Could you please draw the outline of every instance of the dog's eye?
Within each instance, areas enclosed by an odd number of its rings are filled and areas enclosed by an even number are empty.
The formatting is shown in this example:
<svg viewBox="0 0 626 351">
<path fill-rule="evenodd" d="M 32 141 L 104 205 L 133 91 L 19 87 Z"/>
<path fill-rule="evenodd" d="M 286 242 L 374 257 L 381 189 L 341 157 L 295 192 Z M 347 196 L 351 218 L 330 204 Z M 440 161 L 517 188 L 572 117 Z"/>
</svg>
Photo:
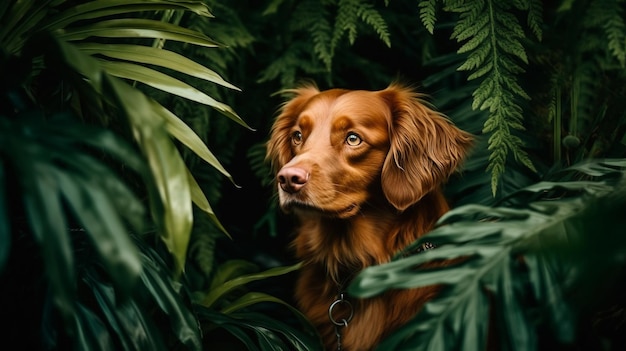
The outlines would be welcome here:
<svg viewBox="0 0 626 351">
<path fill-rule="evenodd" d="M 346 143 L 350 146 L 355 146 L 359 145 L 362 141 L 362 140 L 357 134 L 353 133 L 349 133 L 346 138 Z"/>
<path fill-rule="evenodd" d="M 293 145 L 297 145 L 301 144 L 302 140 L 302 134 L 300 131 L 296 131 L 294 132 L 293 132 L 291 137 Z"/>
</svg>

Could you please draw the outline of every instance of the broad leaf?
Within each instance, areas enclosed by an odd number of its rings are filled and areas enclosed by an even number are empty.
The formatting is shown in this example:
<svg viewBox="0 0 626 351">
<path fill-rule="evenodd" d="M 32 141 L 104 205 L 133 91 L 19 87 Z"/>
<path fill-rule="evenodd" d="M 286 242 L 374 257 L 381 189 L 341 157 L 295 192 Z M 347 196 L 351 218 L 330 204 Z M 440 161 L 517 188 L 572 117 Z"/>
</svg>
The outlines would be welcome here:
<svg viewBox="0 0 626 351">
<path fill-rule="evenodd" d="M 586 308 L 587 301 L 599 298 L 604 293 L 593 288 L 615 278 L 610 274 L 626 263 L 623 252 L 626 248 L 626 238 L 621 234 L 626 224 L 622 215 L 626 205 L 626 160 L 595 160 L 572 167 L 571 171 L 583 172 L 599 178 L 585 181 L 544 182 L 524 189 L 505 201 L 512 204 L 516 196 L 532 197 L 532 201 L 522 208 L 467 205 L 454 209 L 441 218 L 438 227 L 416 242 L 412 247 L 427 242 L 435 243 L 436 249 L 406 257 L 399 255 L 390 263 L 367 268 L 357 276 L 347 291 L 358 297 L 368 297 L 379 294 L 389 289 L 410 288 L 442 284 L 441 293 L 426 305 L 412 320 L 389 337 L 378 348 L 383 350 L 404 349 L 483 349 L 486 345 L 486 325 L 490 312 L 495 314 L 495 326 L 502 349 L 535 350 L 539 341 L 538 328 L 550 328 L 550 338 L 556 342 L 567 344 L 574 340 L 578 313 Z M 460 263 L 438 268 L 421 268 L 423 263 L 454 258 L 464 258 Z M 487 303 L 487 294 L 493 302 Z"/>
</svg>

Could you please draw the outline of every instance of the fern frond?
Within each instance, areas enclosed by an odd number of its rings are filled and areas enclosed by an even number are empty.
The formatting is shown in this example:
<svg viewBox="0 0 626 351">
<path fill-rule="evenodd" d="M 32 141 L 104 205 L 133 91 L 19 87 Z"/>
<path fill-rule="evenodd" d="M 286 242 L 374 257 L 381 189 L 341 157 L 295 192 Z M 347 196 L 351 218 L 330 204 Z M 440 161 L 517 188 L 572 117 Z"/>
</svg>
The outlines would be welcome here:
<svg viewBox="0 0 626 351">
<path fill-rule="evenodd" d="M 479 13 L 485 4 L 485 0 L 479 0 L 471 2 L 468 2 L 464 0 L 444 0 L 444 11 L 449 12 L 464 14 L 467 16 L 470 12 Z"/>
<path fill-rule="evenodd" d="M 626 27 L 624 19 L 624 9 L 623 2 L 619 0 L 594 0 L 590 5 L 583 22 L 584 26 L 591 29 L 601 29 L 604 33 L 605 37 L 600 37 L 596 40 L 587 43 L 590 49 L 595 49 L 600 46 L 616 59 L 622 68 L 626 67 Z"/>
<path fill-rule="evenodd" d="M 484 0 L 474 2 L 471 4 L 461 3 L 453 6 L 446 2 L 445 11 L 459 13 L 459 18 L 451 35 L 451 39 L 456 39 L 457 41 L 461 41 L 473 36 L 477 33 L 488 23 L 489 17 L 483 15 L 486 12 Z M 482 20 L 483 16 L 487 18 L 487 22 Z"/>
<path fill-rule="evenodd" d="M 283 54 L 271 63 L 266 69 L 262 71 L 260 76 L 256 82 L 266 82 L 278 78 L 282 87 L 292 87 L 296 82 L 300 69 L 307 74 L 320 74 L 328 71 L 315 61 L 306 55 L 309 53 L 309 44 L 305 42 L 295 42 L 286 49 Z"/>
<path fill-rule="evenodd" d="M 389 47 L 390 45 L 390 38 L 387 24 L 379 13 L 371 4 L 363 2 L 363 0 L 339 0 L 336 20 L 331 41 L 331 47 L 334 49 L 347 31 L 349 43 L 352 45 L 356 39 L 357 35 L 358 21 L 360 19 L 369 26 L 372 27 L 382 41 Z"/>
<path fill-rule="evenodd" d="M 248 151 L 247 156 L 250 167 L 254 174 L 259 180 L 264 187 L 268 187 L 274 183 L 274 179 L 272 175 L 271 169 L 268 164 L 265 160 L 266 151 L 266 147 L 264 143 L 258 143 L 251 146 Z"/>
<path fill-rule="evenodd" d="M 436 20 L 436 6 L 437 0 L 422 0 L 418 5 L 420 18 L 424 26 L 430 34 L 434 34 L 434 27 Z"/>
<path fill-rule="evenodd" d="M 299 3 L 294 10 L 291 23 L 293 29 L 303 29 L 309 32 L 313 42 L 313 51 L 317 58 L 323 62 L 327 70 L 330 71 L 334 48 L 332 41 L 332 35 L 333 29 L 329 19 L 330 15 L 326 7 L 321 4 L 318 0 L 306 0 Z"/>
<path fill-rule="evenodd" d="M 331 47 L 335 48 L 343 36 L 345 32 L 348 32 L 348 39 L 351 45 L 353 44 L 356 38 L 357 32 L 357 25 L 358 17 L 357 13 L 360 5 L 360 0 L 340 0 L 338 4 L 338 9 L 331 41 Z"/>
<path fill-rule="evenodd" d="M 329 22 L 322 16 L 319 21 L 317 21 L 310 27 L 310 31 L 313 41 L 313 50 L 316 55 L 324 64 L 327 70 L 330 71 L 331 67 L 332 59 L 334 55 L 334 47 L 330 46 L 331 38 L 332 28 Z"/>
<path fill-rule="evenodd" d="M 535 169 L 527 154 L 523 149 L 523 142 L 512 134 L 512 130 L 524 130 L 522 110 L 518 103 L 518 98 L 529 99 L 528 95 L 517 81 L 517 75 L 524 71 L 519 62 L 528 64 L 528 58 L 521 42 L 525 37 L 524 31 L 517 18 L 511 11 L 511 2 L 495 0 L 463 2 L 446 1 L 444 10 L 460 14 L 451 37 L 464 44 L 458 49 L 458 53 L 468 53 L 468 59 L 457 69 L 471 72 L 467 80 L 483 79 L 473 94 L 474 101 L 472 105 L 473 109 L 488 110 L 490 114 L 484 125 L 483 133 L 493 133 L 489 138 L 489 149 L 491 153 L 487 170 L 491 172 L 492 194 L 496 194 L 499 179 L 504 172 L 507 156 L 511 153 L 517 161 L 534 171 Z M 531 4 L 521 1 L 513 4 L 515 9 L 526 8 L 530 9 Z"/>
<path fill-rule="evenodd" d="M 372 5 L 368 3 L 364 3 L 358 10 L 357 14 L 361 19 L 365 23 L 371 27 L 378 35 L 380 40 L 383 41 L 389 48 L 391 45 L 390 36 L 387 24 L 378 11 L 374 9 Z"/>
<path fill-rule="evenodd" d="M 528 5 L 529 3 L 528 15 L 527 22 L 528 26 L 539 41 L 541 41 L 543 32 L 542 30 L 543 18 L 543 4 L 541 0 L 529 0 Z"/>
<path fill-rule="evenodd" d="M 608 41 L 608 49 L 617 60 L 622 68 L 626 67 L 626 26 L 624 20 L 624 12 L 617 0 L 602 0 L 597 2 L 599 3 L 599 7 L 606 11 L 606 20 L 603 25 Z"/>
<path fill-rule="evenodd" d="M 197 210 L 197 216 L 195 216 L 194 226 L 189 246 L 189 261 L 194 263 L 199 270 L 203 274 L 203 278 L 207 280 L 210 279 L 213 273 L 216 261 L 215 254 L 216 240 L 224 235 L 213 225 L 208 216 L 204 216 Z"/>
</svg>

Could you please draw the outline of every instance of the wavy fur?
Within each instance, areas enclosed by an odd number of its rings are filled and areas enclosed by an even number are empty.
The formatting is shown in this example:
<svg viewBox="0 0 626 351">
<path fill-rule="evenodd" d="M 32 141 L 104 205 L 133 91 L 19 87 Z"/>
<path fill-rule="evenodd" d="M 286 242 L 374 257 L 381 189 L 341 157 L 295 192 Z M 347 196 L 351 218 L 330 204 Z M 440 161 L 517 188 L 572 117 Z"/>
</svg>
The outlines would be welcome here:
<svg viewBox="0 0 626 351">
<path fill-rule="evenodd" d="M 472 137 L 456 127 L 441 114 L 432 109 L 410 88 L 395 83 L 380 91 L 359 91 L 336 89 L 320 92 L 313 83 L 291 90 L 292 97 L 282 106 L 273 126 L 267 146 L 267 157 L 277 175 L 277 190 L 281 208 L 298 219 L 293 245 L 296 256 L 304 261 L 295 289 L 295 295 L 300 308 L 317 328 L 327 348 L 336 348 L 335 328 L 328 318 L 328 309 L 352 278 L 363 268 L 389 261 L 393 255 L 430 230 L 440 216 L 450 209 L 439 188 L 461 162 L 471 146 Z M 370 299 L 350 299 L 356 313 L 348 328 L 343 328 L 342 347 L 346 350 L 367 350 L 373 348 L 381 339 L 413 317 L 423 304 L 437 293 L 437 287 L 392 291 Z"/>
</svg>

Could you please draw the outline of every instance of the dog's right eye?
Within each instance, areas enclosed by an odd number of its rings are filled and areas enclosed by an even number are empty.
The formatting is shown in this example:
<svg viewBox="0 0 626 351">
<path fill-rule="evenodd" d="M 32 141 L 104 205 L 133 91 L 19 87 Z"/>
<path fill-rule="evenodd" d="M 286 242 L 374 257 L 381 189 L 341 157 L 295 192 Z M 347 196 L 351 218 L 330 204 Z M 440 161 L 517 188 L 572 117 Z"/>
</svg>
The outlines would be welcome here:
<svg viewBox="0 0 626 351">
<path fill-rule="evenodd" d="M 302 141 L 302 133 L 299 131 L 294 131 L 296 132 L 293 132 L 291 137 L 293 145 L 300 145 Z"/>
</svg>

